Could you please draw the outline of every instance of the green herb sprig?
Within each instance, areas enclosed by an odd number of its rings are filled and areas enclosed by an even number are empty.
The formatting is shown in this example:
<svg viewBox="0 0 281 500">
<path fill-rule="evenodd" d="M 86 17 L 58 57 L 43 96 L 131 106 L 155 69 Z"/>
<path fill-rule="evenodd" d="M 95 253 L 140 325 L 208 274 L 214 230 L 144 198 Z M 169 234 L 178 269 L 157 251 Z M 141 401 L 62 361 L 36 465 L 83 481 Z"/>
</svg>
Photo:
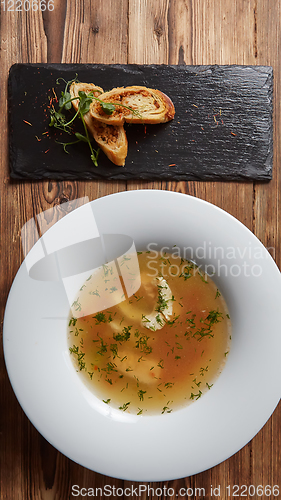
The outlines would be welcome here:
<svg viewBox="0 0 281 500">
<path fill-rule="evenodd" d="M 90 157 L 96 167 L 98 166 L 98 161 L 99 149 L 93 149 L 87 128 L 84 117 L 85 114 L 89 112 L 91 102 L 94 98 L 93 93 L 86 94 L 85 92 L 79 91 L 77 97 L 72 98 L 68 90 L 69 86 L 74 82 L 77 82 L 77 74 L 74 80 L 66 81 L 62 78 L 57 79 L 56 83 L 59 84 L 59 80 L 63 80 L 65 83 L 65 90 L 61 92 L 61 96 L 59 100 L 59 109 L 57 112 L 53 105 L 50 111 L 51 119 L 49 125 L 61 130 L 71 135 L 72 131 L 71 127 L 77 116 L 82 121 L 84 129 L 85 135 L 78 132 L 74 134 L 77 140 L 69 142 L 61 142 L 57 141 L 57 143 L 62 145 L 66 153 L 69 154 L 67 147 L 80 142 L 84 142 L 88 144 L 90 149 Z M 64 111 L 70 110 L 72 101 L 79 99 L 78 110 L 72 118 L 68 122 L 67 120 Z"/>
<path fill-rule="evenodd" d="M 142 118 L 142 117 L 141 113 L 137 110 L 136 110 L 131 107 L 120 103 L 116 103 L 106 102 L 98 98 L 93 96 L 93 100 L 94 99 L 99 102 L 102 109 L 104 113 L 111 116 L 116 109 L 116 107 L 121 107 L 129 110 L 133 115 L 138 116 L 141 120 Z"/>
</svg>

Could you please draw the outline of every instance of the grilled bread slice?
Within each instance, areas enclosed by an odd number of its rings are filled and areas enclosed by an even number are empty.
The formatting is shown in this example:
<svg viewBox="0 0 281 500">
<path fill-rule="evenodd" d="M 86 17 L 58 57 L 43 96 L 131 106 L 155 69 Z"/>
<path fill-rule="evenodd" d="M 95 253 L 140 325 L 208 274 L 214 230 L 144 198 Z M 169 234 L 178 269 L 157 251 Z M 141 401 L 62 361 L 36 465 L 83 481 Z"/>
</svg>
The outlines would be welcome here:
<svg viewBox="0 0 281 500">
<path fill-rule="evenodd" d="M 88 129 L 101 149 L 114 164 L 118 166 L 124 166 L 128 150 L 128 143 L 125 131 L 123 126 L 115 126 L 112 124 L 107 125 L 93 118 L 89 112 L 84 115 L 84 119 Z M 73 82 L 70 87 L 70 93 L 72 98 L 77 97 L 80 90 L 87 94 L 92 93 L 96 98 L 103 94 L 103 89 L 93 84 L 85 83 L 77 83 Z M 73 108 L 77 111 L 79 106 L 79 98 L 72 101 Z"/>
<path fill-rule="evenodd" d="M 174 118 L 175 112 L 174 106 L 170 98 L 161 91 L 140 86 L 123 87 L 115 88 L 108 92 L 102 94 L 98 97 L 103 103 L 112 104 L 111 109 L 106 108 L 102 103 L 96 100 L 90 104 L 90 113 L 93 118 L 106 124 L 110 124 L 116 126 L 121 125 L 125 122 L 133 123 L 154 124 L 167 122 Z"/>
</svg>

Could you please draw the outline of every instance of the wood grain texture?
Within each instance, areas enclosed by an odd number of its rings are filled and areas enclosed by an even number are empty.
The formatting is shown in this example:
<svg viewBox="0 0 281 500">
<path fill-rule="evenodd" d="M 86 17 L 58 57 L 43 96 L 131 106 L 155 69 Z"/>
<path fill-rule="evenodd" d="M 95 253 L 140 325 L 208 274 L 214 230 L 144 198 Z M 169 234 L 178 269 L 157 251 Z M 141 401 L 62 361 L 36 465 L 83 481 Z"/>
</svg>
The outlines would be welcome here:
<svg viewBox="0 0 281 500">
<path fill-rule="evenodd" d="M 46 9 L 42 14 L 43 24 L 47 45 L 47 62 L 60 62 L 62 58 L 63 44 L 64 36 L 68 34 L 64 30 L 65 27 L 69 25 L 65 22 L 67 4 L 67 0 L 54 0 L 54 11 L 50 11 Z M 40 36 L 37 41 L 40 45 Z"/>
<path fill-rule="evenodd" d="M 223 208 L 244 223 L 272 252 L 280 268 L 281 264 L 280 231 L 281 208 L 280 197 L 281 188 L 280 99 L 281 77 L 279 64 L 281 44 L 281 0 L 275 0 L 133 0 L 55 0 L 55 10 L 51 12 L 10 13 L 1 11 L 1 59 L 0 86 L 1 90 L 0 117 L 2 146 L 0 152 L 0 179 L 1 268 L 0 277 L 1 325 L 8 292 L 23 257 L 20 239 L 20 231 L 23 224 L 38 213 L 55 206 L 59 208 L 64 201 L 86 196 L 93 199 L 127 189 L 166 189 L 186 193 L 209 201 Z M 9 67 L 16 62 L 48 62 L 107 63 L 224 64 L 257 64 L 272 65 L 274 69 L 274 120 L 275 124 L 273 180 L 269 183 L 241 184 L 232 183 L 174 182 L 66 182 L 18 183 L 9 181 L 7 145 L 7 95 L 6 86 Z M 71 485 L 76 484 L 85 487 L 102 488 L 106 484 L 124 488 L 132 483 L 106 477 L 83 468 L 66 458 L 45 441 L 27 419 L 16 400 L 8 380 L 1 350 L 0 381 L 0 434 L 1 438 L 0 461 L 0 500 L 66 500 L 71 498 Z M 210 470 L 194 476 L 164 483 L 150 483 L 151 487 L 173 487 L 176 495 L 180 487 L 206 488 L 205 499 L 210 500 L 210 485 L 219 486 L 224 492 L 227 485 L 241 484 L 281 484 L 281 408 L 280 403 L 269 421 L 251 442 L 232 457 Z M 143 494 L 142 499 L 154 497 Z M 188 497 L 195 500 L 199 495 Z M 225 495 L 217 497 L 226 500 Z"/>
<path fill-rule="evenodd" d="M 281 75 L 280 64 L 276 63 L 280 60 L 281 50 L 281 45 L 280 26 L 278 22 L 281 18 L 281 7 L 280 2 L 270 2 L 269 10 L 263 2 L 257 1 L 255 5 L 255 22 L 256 44 L 256 60 L 259 65 L 261 61 L 270 60 L 274 60 L 274 142 L 273 179 L 269 186 L 259 183 L 255 184 L 254 203 L 254 231 L 257 236 L 270 251 L 280 268 L 281 256 L 280 240 L 281 212 L 281 187 L 280 156 L 281 155 L 279 133 L 281 124 L 280 101 L 281 97 L 280 84 Z"/>
</svg>

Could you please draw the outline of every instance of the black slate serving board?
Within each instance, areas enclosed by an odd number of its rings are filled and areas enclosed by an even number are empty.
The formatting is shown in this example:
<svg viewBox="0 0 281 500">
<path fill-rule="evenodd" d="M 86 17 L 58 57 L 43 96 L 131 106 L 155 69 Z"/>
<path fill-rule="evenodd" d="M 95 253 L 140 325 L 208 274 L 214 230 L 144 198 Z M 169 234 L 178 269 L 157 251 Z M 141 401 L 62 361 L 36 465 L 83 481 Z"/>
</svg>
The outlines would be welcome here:
<svg viewBox="0 0 281 500">
<path fill-rule="evenodd" d="M 266 66 L 184 66 L 147 65 L 50 64 L 15 64 L 10 69 L 8 85 L 9 101 L 10 177 L 14 179 L 47 179 L 58 180 L 91 179 L 108 179 L 187 180 L 270 180 L 272 176 L 273 143 L 272 134 L 272 109 L 273 69 Z M 49 102 L 54 90 L 59 98 L 64 86 L 63 82 L 56 84 L 57 78 L 62 77 L 66 80 L 74 79 L 76 73 L 81 82 L 92 82 L 106 90 L 119 86 L 140 85 L 159 89 L 169 95 L 175 105 L 176 113 L 174 120 L 162 125 L 125 125 L 129 146 L 125 167 L 114 166 L 101 151 L 97 168 L 92 164 L 87 143 L 81 143 L 68 148 L 70 154 L 66 154 L 56 141 L 70 141 L 69 136 L 49 127 Z"/>
</svg>

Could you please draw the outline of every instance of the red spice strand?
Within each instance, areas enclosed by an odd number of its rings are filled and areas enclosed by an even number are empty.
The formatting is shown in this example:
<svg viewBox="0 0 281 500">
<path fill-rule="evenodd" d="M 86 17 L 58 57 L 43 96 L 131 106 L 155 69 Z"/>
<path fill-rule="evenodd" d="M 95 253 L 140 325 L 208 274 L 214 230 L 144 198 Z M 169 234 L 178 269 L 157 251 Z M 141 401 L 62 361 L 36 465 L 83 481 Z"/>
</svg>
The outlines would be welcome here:
<svg viewBox="0 0 281 500">
<path fill-rule="evenodd" d="M 55 91 L 53 87 L 52 89 L 53 93 L 55 97 L 55 101 L 58 102 L 58 99 Z"/>
</svg>

